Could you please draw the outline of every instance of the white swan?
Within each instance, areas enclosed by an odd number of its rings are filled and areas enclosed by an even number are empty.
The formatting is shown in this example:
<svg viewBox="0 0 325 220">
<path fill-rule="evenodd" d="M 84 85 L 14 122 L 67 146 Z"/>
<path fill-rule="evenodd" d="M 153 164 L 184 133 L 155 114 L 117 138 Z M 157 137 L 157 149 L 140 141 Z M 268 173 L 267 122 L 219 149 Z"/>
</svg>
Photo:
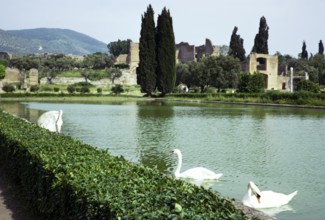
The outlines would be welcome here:
<svg viewBox="0 0 325 220">
<path fill-rule="evenodd" d="M 250 181 L 248 185 L 248 190 L 242 200 L 243 204 L 249 207 L 256 208 L 270 208 L 279 207 L 283 205 L 288 204 L 297 193 L 297 191 L 294 192 L 288 195 L 271 191 L 260 191 L 256 185 L 251 181 Z"/>
<path fill-rule="evenodd" d="M 49 130 L 50 131 L 60 133 L 63 122 L 62 118 L 63 112 L 64 111 L 60 110 L 58 111 L 49 111 L 42 114 L 39 118 L 37 124 L 41 127 Z"/>
<path fill-rule="evenodd" d="M 200 180 L 214 180 L 218 179 L 223 175 L 222 173 L 218 174 L 214 173 L 214 172 L 207 169 L 203 167 L 197 167 L 189 169 L 181 173 L 180 174 L 180 170 L 182 165 L 182 155 L 180 150 L 178 149 L 174 149 L 172 152 L 172 153 L 177 155 L 178 157 L 178 163 L 175 172 L 175 177 L 180 178 L 186 178 Z"/>
</svg>

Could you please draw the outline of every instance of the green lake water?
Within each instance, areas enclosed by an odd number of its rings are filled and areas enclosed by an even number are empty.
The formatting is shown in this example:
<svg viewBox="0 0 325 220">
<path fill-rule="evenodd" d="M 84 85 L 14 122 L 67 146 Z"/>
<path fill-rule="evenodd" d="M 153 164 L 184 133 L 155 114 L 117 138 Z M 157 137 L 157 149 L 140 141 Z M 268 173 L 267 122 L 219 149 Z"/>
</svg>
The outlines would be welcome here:
<svg viewBox="0 0 325 220">
<path fill-rule="evenodd" d="M 99 148 L 108 148 L 110 153 L 114 155 L 122 155 L 128 160 L 157 169 L 168 175 L 172 176 L 178 159 L 169 153 L 172 149 L 179 148 L 183 155 L 183 165 L 182 170 L 193 167 L 202 166 L 224 174 L 218 181 L 206 186 L 228 198 L 233 198 L 240 201 L 246 192 L 248 181 L 254 181 L 261 190 L 272 190 L 277 192 L 288 193 L 298 190 L 297 196 L 287 206 L 263 211 L 280 219 L 323 219 L 325 215 L 325 206 L 323 201 L 325 197 L 325 145 L 324 141 L 325 127 L 325 110 L 305 109 L 235 105 L 180 103 L 163 102 L 159 101 L 145 102 L 130 101 L 98 104 L 41 103 L 33 102 L 20 103 L 16 102 L 0 102 L 0 108 L 25 118 L 35 123 L 41 114 L 49 110 L 63 110 L 63 119 L 62 134 L 74 137 L 86 143 Z"/>
</svg>

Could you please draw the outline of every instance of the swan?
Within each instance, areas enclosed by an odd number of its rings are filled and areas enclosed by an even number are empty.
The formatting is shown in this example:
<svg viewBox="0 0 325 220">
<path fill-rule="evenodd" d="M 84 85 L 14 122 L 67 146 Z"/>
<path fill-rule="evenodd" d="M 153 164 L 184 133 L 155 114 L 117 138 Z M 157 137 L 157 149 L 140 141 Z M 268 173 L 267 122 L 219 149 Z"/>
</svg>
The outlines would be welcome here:
<svg viewBox="0 0 325 220">
<path fill-rule="evenodd" d="M 189 169 L 181 173 L 180 174 L 180 170 L 182 165 L 182 155 L 180 150 L 178 149 L 174 149 L 172 152 L 172 153 L 177 155 L 178 157 L 178 163 L 175 172 L 175 177 L 178 178 L 186 178 L 200 180 L 214 180 L 218 179 L 223 175 L 222 173 L 218 174 L 214 173 L 214 172 L 207 169 L 203 167 L 197 167 Z"/>
<path fill-rule="evenodd" d="M 260 191 L 256 185 L 251 181 L 250 181 L 248 185 L 248 190 L 242 200 L 243 204 L 249 207 L 254 208 L 270 208 L 279 207 L 283 205 L 288 204 L 297 193 L 297 191 L 294 192 L 288 195 L 271 191 Z"/>
<path fill-rule="evenodd" d="M 63 112 L 64 111 L 61 110 L 57 111 L 49 111 L 42 114 L 39 118 L 37 122 L 38 126 L 47 129 L 52 132 L 55 132 L 60 133 L 63 122 L 62 118 Z"/>
</svg>

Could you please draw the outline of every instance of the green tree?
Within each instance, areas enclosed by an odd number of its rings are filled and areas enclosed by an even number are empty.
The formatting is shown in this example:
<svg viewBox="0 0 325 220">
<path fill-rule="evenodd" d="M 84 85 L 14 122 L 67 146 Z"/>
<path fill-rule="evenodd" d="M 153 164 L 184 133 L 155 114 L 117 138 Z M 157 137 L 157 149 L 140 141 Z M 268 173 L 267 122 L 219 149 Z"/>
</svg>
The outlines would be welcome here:
<svg viewBox="0 0 325 220">
<path fill-rule="evenodd" d="M 306 59 L 307 61 L 308 57 L 308 53 L 306 49 L 306 43 L 307 42 L 303 41 L 302 52 L 301 51 L 300 58 L 302 59 Z"/>
<path fill-rule="evenodd" d="M 164 8 L 161 13 L 158 17 L 157 26 L 156 45 L 157 53 L 157 85 L 158 89 L 161 93 L 161 96 L 165 96 L 168 93 L 172 92 L 175 86 L 176 74 L 176 56 L 175 39 L 174 35 L 172 19 L 168 9 Z"/>
<path fill-rule="evenodd" d="M 4 79 L 5 77 L 5 73 L 6 67 L 4 65 L 0 64 L 0 80 Z"/>
<path fill-rule="evenodd" d="M 200 88 L 201 93 L 203 93 L 206 86 L 207 86 L 210 84 L 210 80 L 211 78 L 209 74 L 208 76 L 208 73 L 204 71 L 205 67 L 203 63 L 204 62 L 199 62 L 191 61 L 193 62 L 189 63 L 189 71 L 193 81 L 192 81 L 194 86 L 199 86 Z"/>
<path fill-rule="evenodd" d="M 245 58 L 245 53 L 246 53 L 244 48 L 243 43 L 244 42 L 242 38 L 237 34 L 238 28 L 235 26 L 233 31 L 231 37 L 229 48 L 228 55 L 230 55 L 234 57 L 239 59 L 241 62 L 245 61 L 246 57 Z"/>
<path fill-rule="evenodd" d="M 324 55 L 324 46 L 322 42 L 322 40 L 320 40 L 319 45 L 318 55 L 319 54 Z"/>
<path fill-rule="evenodd" d="M 248 93 L 250 92 L 249 88 L 249 84 L 251 76 L 250 73 L 241 73 L 239 79 L 238 90 L 236 91 L 243 93 Z"/>
<path fill-rule="evenodd" d="M 145 92 L 147 96 L 151 96 L 154 91 L 155 91 L 157 83 L 156 66 L 157 68 L 156 53 L 156 34 L 154 18 L 154 12 L 150 4 L 147 8 L 147 10 L 142 17 L 142 21 L 140 34 L 139 51 L 139 65 L 137 69 L 137 82 L 141 87 L 141 92 Z"/>
<path fill-rule="evenodd" d="M 128 54 L 130 42 L 133 42 L 129 39 L 120 41 L 122 40 L 118 39 L 118 41 L 110 42 L 107 46 L 108 50 L 113 56 L 117 57 L 121 54 Z"/>
<path fill-rule="evenodd" d="M 306 91 L 315 93 L 319 93 L 320 92 L 320 88 L 318 84 L 313 82 L 309 80 L 303 80 L 299 82 L 298 82 L 296 91 Z"/>
<path fill-rule="evenodd" d="M 190 87 L 192 83 L 192 78 L 189 70 L 189 66 L 188 64 L 184 64 L 180 63 L 176 65 L 176 85 L 183 84 L 187 85 L 187 87 Z"/>
<path fill-rule="evenodd" d="M 264 92 L 265 86 L 265 81 L 264 74 L 258 72 L 254 72 L 250 77 L 249 83 L 248 85 L 248 89 L 250 93 L 257 93 Z"/>
<path fill-rule="evenodd" d="M 254 41 L 254 45 L 252 51 L 252 52 L 264 54 L 268 54 L 268 36 L 269 36 L 268 32 L 269 28 L 267 24 L 266 20 L 264 16 L 262 16 L 260 20 L 259 29 L 259 31 L 256 35 Z"/>
<path fill-rule="evenodd" d="M 113 56 L 110 56 L 104 53 L 96 52 L 98 53 L 91 54 L 86 56 L 83 61 L 83 67 L 84 67 L 88 69 L 105 69 L 106 67 L 110 67 L 114 65 L 115 59 Z"/>
<path fill-rule="evenodd" d="M 122 76 L 122 72 L 121 70 L 116 68 L 111 68 L 113 69 L 109 69 L 108 72 L 112 81 L 112 84 L 114 84 L 114 80 L 117 78 L 121 77 Z"/>
</svg>

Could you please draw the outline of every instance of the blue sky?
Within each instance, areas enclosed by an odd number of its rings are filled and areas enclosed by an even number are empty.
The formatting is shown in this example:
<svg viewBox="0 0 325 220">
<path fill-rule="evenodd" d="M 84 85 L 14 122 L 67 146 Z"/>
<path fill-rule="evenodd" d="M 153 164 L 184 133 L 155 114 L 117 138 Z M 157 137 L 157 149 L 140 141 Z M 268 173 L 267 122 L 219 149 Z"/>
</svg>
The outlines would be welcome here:
<svg viewBox="0 0 325 220">
<path fill-rule="evenodd" d="M 273 55 L 276 51 L 296 57 L 301 52 L 302 42 L 306 40 L 307 51 L 314 54 L 318 52 L 318 44 L 321 39 L 325 44 L 325 0 L 200 0 L 113 0 L 80 0 L 76 1 L 68 0 L 10 0 L 3 4 L 0 16 L 0 29 L 7 30 L 27 29 L 43 27 L 71 29 L 88 35 L 106 43 L 113 41 L 130 39 L 135 42 L 139 41 L 141 25 L 141 17 L 146 10 L 148 5 L 151 4 L 157 17 L 165 6 L 169 10 L 172 16 L 176 43 L 185 42 L 198 46 L 204 44 L 206 38 L 210 39 L 214 45 L 229 45 L 230 37 L 234 27 L 238 26 L 238 32 L 244 40 L 244 46 L 247 54 L 251 51 L 255 36 L 258 31 L 260 18 L 265 16 L 269 28 L 269 53 Z"/>
</svg>

